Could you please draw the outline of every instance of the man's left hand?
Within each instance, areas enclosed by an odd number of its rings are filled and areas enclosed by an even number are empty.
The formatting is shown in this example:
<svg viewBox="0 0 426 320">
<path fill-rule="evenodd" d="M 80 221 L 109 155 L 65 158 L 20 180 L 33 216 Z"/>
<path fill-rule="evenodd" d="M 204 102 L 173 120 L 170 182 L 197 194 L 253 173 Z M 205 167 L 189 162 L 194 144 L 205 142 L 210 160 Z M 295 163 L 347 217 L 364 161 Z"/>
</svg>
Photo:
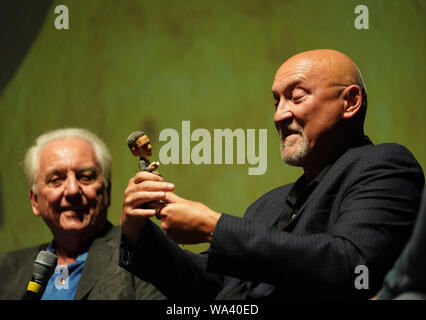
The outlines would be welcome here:
<svg viewBox="0 0 426 320">
<path fill-rule="evenodd" d="M 177 243 L 182 244 L 192 244 L 206 242 L 210 242 L 212 238 L 212 235 L 221 214 L 214 211 L 201 203 L 184 199 L 171 192 L 167 192 L 165 199 L 169 203 L 160 209 L 156 217 L 161 218 L 161 227 L 166 231 L 167 235 Z"/>
</svg>

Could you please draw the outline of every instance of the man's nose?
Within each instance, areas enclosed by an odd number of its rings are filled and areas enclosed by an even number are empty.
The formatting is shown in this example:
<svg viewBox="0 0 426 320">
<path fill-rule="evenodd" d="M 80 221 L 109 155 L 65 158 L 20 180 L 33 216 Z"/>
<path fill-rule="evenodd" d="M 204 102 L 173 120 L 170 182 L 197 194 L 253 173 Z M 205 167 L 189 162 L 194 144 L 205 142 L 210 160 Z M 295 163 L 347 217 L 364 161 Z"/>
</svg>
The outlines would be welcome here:
<svg viewBox="0 0 426 320">
<path fill-rule="evenodd" d="M 67 177 L 65 185 L 64 195 L 68 197 L 74 197 L 80 194 L 80 186 L 78 181 L 75 175 L 73 174 L 69 174 Z"/>
<path fill-rule="evenodd" d="M 274 117 L 274 121 L 276 125 L 284 121 L 291 121 L 293 117 L 293 113 L 292 113 L 284 99 L 281 99 L 281 100 L 277 106 L 275 112 Z"/>
</svg>

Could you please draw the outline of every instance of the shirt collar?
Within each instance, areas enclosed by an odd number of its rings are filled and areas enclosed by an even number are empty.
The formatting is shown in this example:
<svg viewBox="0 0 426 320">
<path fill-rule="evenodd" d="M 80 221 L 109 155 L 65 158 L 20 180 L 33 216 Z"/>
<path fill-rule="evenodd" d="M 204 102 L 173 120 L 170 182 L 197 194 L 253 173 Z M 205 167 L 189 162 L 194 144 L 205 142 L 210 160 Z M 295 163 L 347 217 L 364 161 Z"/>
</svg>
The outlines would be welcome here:
<svg viewBox="0 0 426 320">
<path fill-rule="evenodd" d="M 328 171 L 332 165 L 330 164 L 324 168 L 316 178 L 309 183 L 306 183 L 305 175 L 303 174 L 295 183 L 289 192 L 287 198 L 288 203 L 291 207 L 296 209 L 300 207 L 306 200 L 311 193 Z"/>
<path fill-rule="evenodd" d="M 47 251 L 50 253 L 56 254 L 57 246 L 57 245 L 55 241 L 56 240 L 52 240 L 49 244 L 46 250 Z M 76 261 L 85 261 L 87 258 L 88 253 L 87 251 L 82 253 L 77 256 Z"/>
</svg>

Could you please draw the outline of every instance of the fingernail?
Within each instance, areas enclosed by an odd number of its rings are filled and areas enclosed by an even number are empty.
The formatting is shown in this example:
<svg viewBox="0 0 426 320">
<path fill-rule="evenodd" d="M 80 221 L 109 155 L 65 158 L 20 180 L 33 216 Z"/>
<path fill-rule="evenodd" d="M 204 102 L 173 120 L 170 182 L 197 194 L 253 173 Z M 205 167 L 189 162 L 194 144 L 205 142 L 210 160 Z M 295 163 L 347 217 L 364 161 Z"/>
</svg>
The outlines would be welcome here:
<svg viewBox="0 0 426 320">
<path fill-rule="evenodd" d="M 167 186 L 169 189 L 173 189 L 174 187 L 175 186 L 171 183 L 168 183 Z"/>
</svg>

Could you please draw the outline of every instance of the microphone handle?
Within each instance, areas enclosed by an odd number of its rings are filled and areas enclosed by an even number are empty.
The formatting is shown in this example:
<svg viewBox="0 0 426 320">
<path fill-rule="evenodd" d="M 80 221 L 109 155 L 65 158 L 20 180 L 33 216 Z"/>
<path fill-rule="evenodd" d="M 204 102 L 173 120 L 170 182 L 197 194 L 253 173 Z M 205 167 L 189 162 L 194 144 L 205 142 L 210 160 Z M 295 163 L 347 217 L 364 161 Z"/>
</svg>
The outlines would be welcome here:
<svg viewBox="0 0 426 320">
<path fill-rule="evenodd" d="M 41 295 L 33 292 L 31 291 L 26 291 L 26 292 L 21 300 L 41 300 Z"/>
<path fill-rule="evenodd" d="M 29 283 L 27 287 L 27 289 L 24 295 L 21 300 L 41 300 L 41 298 L 44 292 L 45 286 L 41 283 L 34 279 L 32 279 Z"/>
</svg>

